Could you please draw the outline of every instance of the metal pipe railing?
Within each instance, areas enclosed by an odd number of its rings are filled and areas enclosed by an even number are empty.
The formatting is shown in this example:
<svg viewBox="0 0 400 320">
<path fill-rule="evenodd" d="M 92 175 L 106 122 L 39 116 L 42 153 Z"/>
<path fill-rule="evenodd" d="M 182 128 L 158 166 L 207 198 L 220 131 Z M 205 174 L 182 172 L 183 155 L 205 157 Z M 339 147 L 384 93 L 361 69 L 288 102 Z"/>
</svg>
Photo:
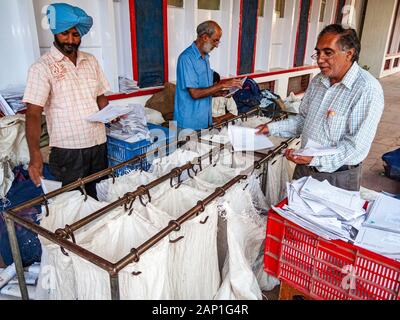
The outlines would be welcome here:
<svg viewBox="0 0 400 320">
<path fill-rule="evenodd" d="M 115 171 L 128 165 L 135 163 L 152 155 L 159 153 L 161 150 L 166 149 L 178 144 L 179 142 L 175 140 L 167 144 L 161 146 L 155 149 L 141 155 L 136 156 L 133 158 L 109 168 L 103 170 L 88 176 L 80 179 L 52 192 L 42 195 L 27 201 L 13 208 L 8 210 L 15 213 L 22 210 L 44 203 L 48 203 L 48 200 L 64 192 L 70 191 L 80 187 L 83 188 L 85 184 L 96 180 L 107 175 L 112 175 L 113 177 Z M 259 110 L 259 107 L 251 110 L 247 113 L 226 121 L 218 125 L 214 125 L 206 130 L 209 130 L 215 129 L 221 126 L 225 126 L 231 122 L 244 117 L 252 114 Z M 188 136 L 187 140 L 195 136 L 199 137 L 201 134 L 201 132 L 194 132 Z"/>
<path fill-rule="evenodd" d="M 25 280 L 23 267 L 15 231 L 15 223 L 18 224 L 58 245 L 63 249 L 64 248 L 91 262 L 109 273 L 110 277 L 110 281 L 111 295 L 112 299 L 120 299 L 119 291 L 118 272 L 132 262 L 139 261 L 141 255 L 158 242 L 170 233 L 180 228 L 180 225 L 188 220 L 194 215 L 204 210 L 206 206 L 217 198 L 224 195 L 227 190 L 241 180 L 247 178 L 247 175 L 241 174 L 233 178 L 223 186 L 216 189 L 216 191 L 201 201 L 194 207 L 188 211 L 176 220 L 170 221 L 169 225 L 137 248 L 132 248 L 129 254 L 116 263 L 112 263 L 72 242 L 65 239 L 70 236 L 74 241 L 73 231 L 94 220 L 100 215 L 99 211 L 91 215 L 92 220 L 81 221 L 74 225 L 68 226 L 53 233 L 19 216 L 18 211 L 40 203 L 63 192 L 72 190 L 86 183 L 97 179 L 111 172 L 116 169 L 133 162 L 135 158 L 142 159 L 151 153 L 147 153 L 146 155 L 138 156 L 126 162 L 85 178 L 81 179 L 76 182 L 50 193 L 46 196 L 42 197 L 38 197 L 19 206 L 5 212 L 6 223 L 16 268 L 19 284 L 23 299 L 29 299 Z M 148 193 L 149 188 L 169 179 L 176 177 L 181 174 L 184 170 L 188 170 L 198 163 L 190 162 L 181 167 L 173 169 L 170 173 L 152 182 L 145 186 L 141 186 L 134 192 L 126 194 L 127 198 L 133 199 L 138 196 Z M 287 144 L 294 140 L 293 138 L 282 143 L 276 148 L 265 155 L 262 159 L 255 161 L 253 165 L 244 172 L 261 168 L 261 164 L 267 161 L 289 145 Z M 100 210 L 104 210 L 103 214 L 112 209 L 108 206 Z M 209 156 L 209 153 L 197 158 L 198 161 L 204 157 Z M 219 150 L 220 152 L 226 146 L 221 144 Z M 117 201 L 112 204 L 120 203 L 119 205 L 124 204 Z M 151 151 L 156 153 L 159 149 Z M 214 149 L 209 152 L 214 153 Z"/>
<path fill-rule="evenodd" d="M 216 191 L 203 200 L 198 202 L 196 206 L 191 209 L 174 221 L 170 221 L 169 225 L 147 241 L 145 242 L 137 248 L 133 248 L 129 254 L 116 263 L 115 268 L 118 272 L 132 262 L 138 261 L 141 255 L 178 227 L 193 216 L 198 213 L 204 210 L 207 205 L 217 198 L 224 195 L 227 190 L 241 180 L 246 179 L 248 175 L 244 174 L 239 174 L 228 182 L 223 186 L 216 189 Z M 283 149 L 288 147 L 288 144 L 295 139 L 291 138 L 281 143 L 276 149 L 272 150 L 261 159 L 254 162 L 254 164 L 243 172 L 241 173 L 245 173 L 248 171 L 253 171 L 260 168 L 262 164 L 272 158 Z"/>
<path fill-rule="evenodd" d="M 141 197 L 147 195 L 151 199 L 149 194 L 149 190 L 170 179 L 177 177 L 185 171 L 193 169 L 195 165 L 199 164 L 205 159 L 214 153 L 215 153 L 215 148 L 208 153 L 196 158 L 195 160 L 191 161 L 180 167 L 172 169 L 170 172 L 161 177 L 154 180 L 146 185 L 139 186 L 135 191 L 126 193 L 124 196 L 108 205 L 78 221 L 74 222 L 73 224 L 69 225 L 62 229 L 57 229 L 55 233 L 59 236 L 66 239 L 70 238 L 74 239 L 73 233 L 79 229 L 95 220 L 112 210 L 124 204 L 133 203 L 137 197 Z M 221 144 L 218 151 L 221 151 L 225 146 Z"/>
</svg>

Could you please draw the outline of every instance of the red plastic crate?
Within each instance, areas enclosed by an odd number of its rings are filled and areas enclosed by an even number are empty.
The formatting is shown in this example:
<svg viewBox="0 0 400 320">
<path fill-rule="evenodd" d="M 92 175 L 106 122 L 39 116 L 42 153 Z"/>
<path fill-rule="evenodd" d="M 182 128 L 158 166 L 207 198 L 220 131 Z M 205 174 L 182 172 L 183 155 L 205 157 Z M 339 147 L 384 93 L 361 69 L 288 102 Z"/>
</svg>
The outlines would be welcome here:
<svg viewBox="0 0 400 320">
<path fill-rule="evenodd" d="M 270 208 L 268 218 L 264 262 L 264 270 L 268 273 L 291 285 L 296 289 L 315 299 L 330 300 L 400 300 L 400 262 L 391 259 L 340 240 L 328 241 L 280 216 Z M 287 203 L 286 199 L 276 206 L 281 207 Z"/>
</svg>

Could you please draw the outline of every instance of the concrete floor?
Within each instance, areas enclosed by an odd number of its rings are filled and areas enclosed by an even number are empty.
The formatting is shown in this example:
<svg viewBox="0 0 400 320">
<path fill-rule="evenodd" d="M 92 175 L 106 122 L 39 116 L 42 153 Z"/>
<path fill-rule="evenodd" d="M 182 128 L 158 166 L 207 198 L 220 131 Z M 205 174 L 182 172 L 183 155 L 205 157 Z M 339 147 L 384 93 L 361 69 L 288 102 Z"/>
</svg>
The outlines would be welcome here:
<svg viewBox="0 0 400 320">
<path fill-rule="evenodd" d="M 373 143 L 367 158 L 363 163 L 363 169 L 362 186 L 379 192 L 384 191 L 392 193 L 400 194 L 400 182 L 388 178 L 383 175 L 384 170 L 382 156 L 385 153 L 400 148 L 400 73 L 384 78 L 380 80 L 384 91 L 385 101 L 385 108 Z"/>
</svg>

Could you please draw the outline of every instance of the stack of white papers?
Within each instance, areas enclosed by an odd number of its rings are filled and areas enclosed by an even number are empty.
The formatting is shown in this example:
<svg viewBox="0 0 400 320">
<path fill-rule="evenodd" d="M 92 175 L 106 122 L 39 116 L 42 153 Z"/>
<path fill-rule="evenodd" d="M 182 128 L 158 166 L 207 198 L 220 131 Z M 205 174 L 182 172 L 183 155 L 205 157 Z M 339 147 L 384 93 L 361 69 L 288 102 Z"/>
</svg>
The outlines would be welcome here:
<svg viewBox="0 0 400 320">
<path fill-rule="evenodd" d="M 233 88 L 229 88 L 229 92 L 223 97 L 228 98 L 229 98 L 233 96 L 237 91 L 241 89 L 240 87 L 231 87 Z M 243 78 L 241 82 L 241 83 L 243 87 L 244 82 L 246 81 L 247 77 Z"/>
<path fill-rule="evenodd" d="M 359 192 L 353 192 L 332 186 L 326 180 L 321 182 L 309 176 L 301 190 L 301 196 L 305 199 L 313 200 L 325 206 L 340 216 L 343 220 L 347 221 L 355 219 L 366 213 L 363 208 L 365 201 L 360 197 Z"/>
<path fill-rule="evenodd" d="M 130 93 L 138 90 L 139 88 L 137 82 L 128 78 L 120 76 L 118 77 L 119 83 L 119 92 L 126 93 Z"/>
<path fill-rule="evenodd" d="M 370 207 L 368 211 L 368 217 L 362 225 L 362 227 L 356 239 L 356 244 L 367 249 L 400 261 L 400 200 L 394 198 L 381 193 L 376 200 Z"/>
<path fill-rule="evenodd" d="M 125 115 L 131 112 L 136 108 L 136 104 L 128 104 L 130 105 L 119 106 L 113 105 L 109 105 L 92 115 L 86 118 L 87 121 L 94 122 L 108 123 L 117 118 L 123 115 Z"/>
<path fill-rule="evenodd" d="M 274 144 L 269 140 L 267 136 L 263 135 L 256 135 L 257 129 L 233 125 L 228 125 L 228 133 L 229 139 L 233 147 L 234 151 L 253 151 L 265 149 L 274 147 Z"/>
<path fill-rule="evenodd" d="M 288 204 L 282 208 L 274 208 L 278 213 L 287 219 L 328 240 L 335 239 L 341 239 L 345 241 L 353 241 L 365 218 L 365 210 L 362 208 L 365 202 L 357 192 L 352 192 L 340 189 L 331 185 L 326 181 L 321 182 L 310 177 L 305 177 L 287 184 L 288 200 Z"/>
<path fill-rule="evenodd" d="M 363 226 L 374 228 L 391 232 L 400 233 L 400 200 L 394 198 L 381 193 L 371 207 L 369 211 L 368 217 Z"/>
<path fill-rule="evenodd" d="M 298 151 L 294 152 L 294 155 L 303 156 L 320 156 L 331 155 L 336 154 L 340 152 L 337 148 L 333 147 L 324 147 L 320 144 L 310 139 L 309 139 L 306 145 L 303 149 L 299 149 Z"/>
<path fill-rule="evenodd" d="M 111 137 L 131 143 L 138 141 L 147 139 L 148 140 L 151 138 L 149 129 L 148 129 L 146 116 L 144 107 L 140 104 L 130 104 L 126 107 L 130 108 L 130 112 L 117 122 L 110 124 L 107 130 L 107 135 L 111 136 Z"/>
</svg>

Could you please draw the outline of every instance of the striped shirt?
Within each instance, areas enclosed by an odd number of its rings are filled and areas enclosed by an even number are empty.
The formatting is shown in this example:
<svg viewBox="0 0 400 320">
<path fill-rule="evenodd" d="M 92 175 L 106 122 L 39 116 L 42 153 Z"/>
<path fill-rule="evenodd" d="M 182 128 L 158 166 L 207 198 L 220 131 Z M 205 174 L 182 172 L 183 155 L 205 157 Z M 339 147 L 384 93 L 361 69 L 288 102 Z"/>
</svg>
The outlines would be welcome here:
<svg viewBox="0 0 400 320">
<path fill-rule="evenodd" d="M 340 152 L 332 155 L 314 157 L 309 166 L 316 167 L 317 171 L 332 173 L 344 165 L 357 165 L 367 157 L 377 129 L 384 107 L 384 97 L 381 85 L 371 74 L 361 68 L 355 61 L 341 82 L 331 85 L 329 79 L 321 73 L 314 77 L 303 98 L 300 108 L 299 114 L 288 119 L 268 125 L 270 134 L 285 137 L 302 135 L 302 147 L 304 147 L 309 139 L 317 142 L 326 147 L 337 147 Z"/>
<path fill-rule="evenodd" d="M 51 147 L 74 149 L 86 148 L 101 144 L 106 142 L 105 124 L 90 122 L 84 119 L 100 110 L 97 104 L 97 97 L 109 91 L 109 85 L 101 68 L 95 57 L 91 54 L 79 51 L 76 66 L 53 45 L 50 51 L 42 56 L 37 63 L 33 64 L 29 70 L 27 84 L 24 95 L 23 102 L 40 106 L 44 108 Z"/>
</svg>

